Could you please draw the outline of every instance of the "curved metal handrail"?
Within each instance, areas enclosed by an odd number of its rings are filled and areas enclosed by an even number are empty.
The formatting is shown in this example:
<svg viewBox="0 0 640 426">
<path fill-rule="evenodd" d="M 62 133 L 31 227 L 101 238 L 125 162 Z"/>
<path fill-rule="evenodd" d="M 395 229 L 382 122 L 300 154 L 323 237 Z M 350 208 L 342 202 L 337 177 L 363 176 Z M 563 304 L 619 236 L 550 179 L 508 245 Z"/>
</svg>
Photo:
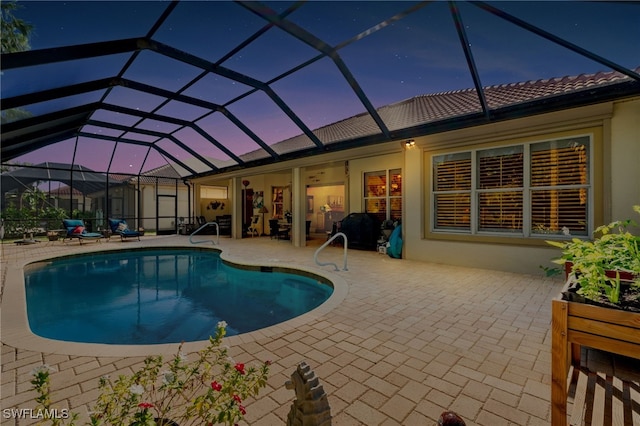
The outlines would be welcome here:
<svg viewBox="0 0 640 426">
<path fill-rule="evenodd" d="M 198 244 L 203 243 L 210 242 L 214 245 L 219 244 L 220 235 L 219 232 L 219 226 L 217 222 L 208 222 L 201 226 L 192 233 L 190 235 L 189 240 L 191 244 Z M 210 225 L 215 225 L 216 229 L 216 234 L 217 238 L 216 241 L 210 240 L 193 241 L 192 238 L 195 234 L 201 230 Z"/>
<path fill-rule="evenodd" d="M 320 247 L 316 251 L 314 255 L 314 259 L 315 263 L 319 266 L 323 266 L 332 265 L 334 266 L 336 271 L 340 271 L 338 267 L 335 263 L 330 262 L 324 263 L 319 262 L 317 258 L 320 251 L 330 244 L 334 240 L 339 236 L 343 237 L 344 251 L 343 260 L 344 264 L 343 271 L 348 271 L 347 266 L 347 248 L 348 242 L 347 237 L 343 232 L 338 232 L 330 238 Z"/>
</svg>

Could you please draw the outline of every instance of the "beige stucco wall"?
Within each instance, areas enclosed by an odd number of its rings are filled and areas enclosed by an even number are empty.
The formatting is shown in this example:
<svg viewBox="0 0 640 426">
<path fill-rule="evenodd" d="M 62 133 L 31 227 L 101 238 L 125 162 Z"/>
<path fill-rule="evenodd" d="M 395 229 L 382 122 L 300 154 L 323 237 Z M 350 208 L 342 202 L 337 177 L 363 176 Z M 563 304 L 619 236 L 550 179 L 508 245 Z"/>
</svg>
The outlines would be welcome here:
<svg viewBox="0 0 640 426">
<path fill-rule="evenodd" d="M 640 205 L 640 98 L 632 101 L 618 103 L 614 105 L 614 114 L 611 120 L 611 183 L 610 187 L 611 195 L 611 216 L 613 220 L 633 217 L 634 213 L 630 210 L 633 205 Z M 640 222 L 640 218 L 635 216 L 636 222 Z"/>
<path fill-rule="evenodd" d="M 306 185 L 312 183 L 309 176 L 318 176 L 318 170 L 324 170 L 323 183 L 338 183 L 343 177 L 346 187 L 345 214 L 363 211 L 363 176 L 365 172 L 401 168 L 403 176 L 403 256 L 408 259 L 534 274 L 541 274 L 540 265 L 552 266 L 550 260 L 560 253 L 540 239 L 533 243 L 529 240 L 471 241 L 471 238 L 457 241 L 431 238 L 428 231 L 429 199 L 426 158 L 433 152 L 454 147 L 462 149 L 468 146 L 527 138 L 534 138 L 570 133 L 580 129 L 596 129 L 598 145 L 594 152 L 595 187 L 594 227 L 614 219 L 633 217 L 631 206 L 640 202 L 640 97 L 633 100 L 599 104 L 449 132 L 414 138 L 417 146 L 407 149 L 398 141 L 310 157 L 253 169 L 254 175 L 248 176 L 253 190 L 263 190 L 268 197 L 272 186 L 292 185 L 292 190 L 304 196 Z M 300 182 L 293 178 L 293 167 L 300 167 L 301 174 Z M 306 212 L 301 207 L 299 219 L 305 218 Z M 236 172 L 228 176 L 238 179 L 240 175 Z"/>
<path fill-rule="evenodd" d="M 156 191 L 154 185 L 141 185 L 140 189 L 141 205 L 142 211 L 136 215 L 144 218 L 140 221 L 145 229 L 156 229 Z M 183 217 L 187 218 L 189 210 L 188 188 L 180 182 L 178 187 L 177 196 L 178 206 L 177 217 Z M 162 186 L 158 187 L 161 194 L 176 194 L 175 186 Z M 192 204 L 194 196 L 192 192 L 191 198 Z M 193 207 L 191 213 L 194 215 Z"/>
<path fill-rule="evenodd" d="M 607 220 L 608 209 L 615 218 L 626 218 L 631 216 L 631 205 L 640 203 L 638 184 L 640 180 L 640 142 L 639 137 L 640 101 L 599 105 L 494 124 L 451 133 L 417 138 L 419 152 L 405 150 L 405 183 L 404 256 L 410 259 L 535 274 L 542 273 L 540 266 L 551 266 L 550 259 L 559 255 L 558 250 L 546 246 L 542 240 L 536 245 L 504 242 L 498 243 L 474 241 L 452 241 L 425 238 L 426 233 L 424 217 L 428 194 L 424 177 L 428 166 L 425 162 L 425 151 L 441 149 L 452 144 L 462 146 L 486 141 L 548 134 L 596 126 L 602 128 L 603 151 L 594 162 L 603 162 L 599 176 L 601 181 L 593 184 L 602 188 L 597 198 L 599 206 L 595 206 L 595 227 Z"/>
</svg>

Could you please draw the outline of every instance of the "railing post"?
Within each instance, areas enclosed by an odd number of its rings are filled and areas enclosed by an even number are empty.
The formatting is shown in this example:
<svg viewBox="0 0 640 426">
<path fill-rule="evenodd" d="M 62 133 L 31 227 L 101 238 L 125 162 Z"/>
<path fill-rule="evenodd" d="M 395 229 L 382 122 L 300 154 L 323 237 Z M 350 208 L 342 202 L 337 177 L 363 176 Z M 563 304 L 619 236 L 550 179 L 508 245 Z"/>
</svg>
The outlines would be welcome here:
<svg viewBox="0 0 640 426">
<path fill-rule="evenodd" d="M 340 271 L 338 267 L 335 263 L 330 262 L 326 263 L 322 263 L 318 261 L 318 256 L 319 252 L 329 245 L 330 243 L 338 237 L 342 237 L 343 239 L 344 250 L 343 261 L 344 265 L 342 270 L 347 271 L 347 254 L 348 240 L 346 234 L 339 232 L 334 235 L 329 239 L 320 247 L 316 251 L 314 254 L 314 261 L 318 266 L 322 266 L 333 265 L 336 271 Z"/>
<path fill-rule="evenodd" d="M 202 229 L 210 225 L 215 225 L 217 238 L 215 242 L 211 241 L 213 245 L 219 244 L 220 235 L 219 226 L 217 222 L 208 222 L 201 226 L 192 233 L 190 235 L 189 240 L 191 244 L 198 244 L 208 242 L 211 240 L 192 241 L 192 237 L 198 232 Z"/>
</svg>

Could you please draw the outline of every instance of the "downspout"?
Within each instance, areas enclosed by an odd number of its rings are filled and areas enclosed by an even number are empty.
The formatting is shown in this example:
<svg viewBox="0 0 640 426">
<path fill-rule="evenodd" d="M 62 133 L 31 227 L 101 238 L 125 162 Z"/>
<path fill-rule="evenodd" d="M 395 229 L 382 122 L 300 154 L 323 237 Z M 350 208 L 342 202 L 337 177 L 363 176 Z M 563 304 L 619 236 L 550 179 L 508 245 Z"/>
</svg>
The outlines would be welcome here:
<svg viewBox="0 0 640 426">
<path fill-rule="evenodd" d="M 73 163 L 70 171 L 69 198 L 69 218 L 74 219 L 73 214 L 73 190 L 74 186 L 73 171 Z"/>
<path fill-rule="evenodd" d="M 154 193 L 155 201 L 155 210 L 156 230 L 156 234 L 159 230 L 159 207 L 158 188 L 159 182 L 157 177 L 155 177 Z"/>
<path fill-rule="evenodd" d="M 178 181 L 179 180 L 175 179 L 175 183 L 174 194 L 175 194 L 174 199 L 174 215 L 175 230 L 177 235 L 179 233 L 178 222 L 178 218 L 180 217 L 178 211 L 179 206 L 178 201 Z"/>
<path fill-rule="evenodd" d="M 111 213 L 110 208 L 111 210 L 110 193 L 109 174 L 107 171 L 106 176 L 105 189 L 104 210 L 104 215 L 107 221 L 107 226 L 109 223 L 108 221 L 111 216 Z"/>
<path fill-rule="evenodd" d="M 137 178 L 136 193 L 137 197 L 136 216 L 137 228 L 135 229 L 139 230 L 142 225 L 142 217 L 141 219 L 142 211 L 141 190 L 140 185 L 141 187 L 140 180 L 140 175 L 138 174 Z"/>
</svg>

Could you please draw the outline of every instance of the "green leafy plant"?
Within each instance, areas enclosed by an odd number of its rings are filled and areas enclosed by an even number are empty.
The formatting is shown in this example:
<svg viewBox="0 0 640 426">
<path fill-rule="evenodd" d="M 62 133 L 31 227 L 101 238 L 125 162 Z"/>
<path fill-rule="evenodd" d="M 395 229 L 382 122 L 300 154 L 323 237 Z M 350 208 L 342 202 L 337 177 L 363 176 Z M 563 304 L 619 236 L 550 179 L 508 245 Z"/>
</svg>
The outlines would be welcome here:
<svg viewBox="0 0 640 426">
<path fill-rule="evenodd" d="M 42 216 L 42 220 L 46 222 L 46 227 L 48 230 L 57 229 L 62 225 L 62 221 L 67 217 L 67 211 L 62 208 L 48 206 L 43 209 Z"/>
<path fill-rule="evenodd" d="M 182 354 L 182 344 L 173 358 L 165 362 L 161 356 L 152 356 L 145 359 L 143 367 L 130 375 L 122 375 L 116 378 L 102 377 L 99 383 L 100 395 L 90 414 L 89 426 L 174 426 L 222 424 L 234 425 L 247 413 L 243 402 L 246 398 L 257 395 L 260 389 L 266 386 L 270 362 L 266 362 L 256 367 L 234 362 L 228 355 L 228 348 L 222 345 L 222 340 L 226 333 L 226 323 L 219 322 L 215 336 L 210 337 L 208 346 L 196 354 L 189 356 Z M 42 407 L 49 408 L 49 369 L 40 367 L 34 375 L 33 384 L 39 395 L 36 400 Z M 60 419 L 51 420 L 53 425 L 63 425 Z M 77 419 L 75 415 L 70 417 L 72 423 Z"/>
<path fill-rule="evenodd" d="M 36 398 L 39 408 L 37 412 L 42 414 L 42 416 L 48 418 L 50 422 L 53 426 L 64 425 L 66 418 L 68 426 L 73 426 L 78 417 L 77 414 L 69 414 L 66 409 L 59 415 L 57 411 L 51 407 L 50 390 L 50 386 L 49 373 L 56 371 L 46 364 L 37 368 L 32 371 L 33 378 L 31 383 L 38 394 Z"/>
<path fill-rule="evenodd" d="M 19 199 L 12 200 L 7 207 L 0 212 L 0 217 L 4 220 L 5 228 L 5 232 L 8 237 L 19 237 L 23 235 L 41 233 L 45 227 L 47 230 L 54 229 L 58 229 L 61 225 L 62 220 L 67 216 L 66 210 L 49 205 L 47 198 L 47 194 L 36 187 L 32 187 L 24 191 L 21 195 Z M 21 207 L 16 207 L 17 201 Z"/>
<path fill-rule="evenodd" d="M 609 224 L 598 227 L 594 233 L 596 237 L 591 241 L 574 238 L 568 242 L 547 241 L 550 245 L 562 249 L 563 255 L 553 263 L 564 265 L 570 261 L 572 268 L 571 275 L 580 286 L 578 293 L 589 299 L 598 300 L 603 293 L 611 303 L 617 304 L 620 300 L 621 284 L 621 274 L 627 273 L 634 277 L 633 285 L 640 286 L 640 238 L 629 231 L 629 227 L 638 225 L 631 219 L 622 221 L 615 221 Z M 640 205 L 633 206 L 635 212 L 640 214 Z"/>
</svg>

